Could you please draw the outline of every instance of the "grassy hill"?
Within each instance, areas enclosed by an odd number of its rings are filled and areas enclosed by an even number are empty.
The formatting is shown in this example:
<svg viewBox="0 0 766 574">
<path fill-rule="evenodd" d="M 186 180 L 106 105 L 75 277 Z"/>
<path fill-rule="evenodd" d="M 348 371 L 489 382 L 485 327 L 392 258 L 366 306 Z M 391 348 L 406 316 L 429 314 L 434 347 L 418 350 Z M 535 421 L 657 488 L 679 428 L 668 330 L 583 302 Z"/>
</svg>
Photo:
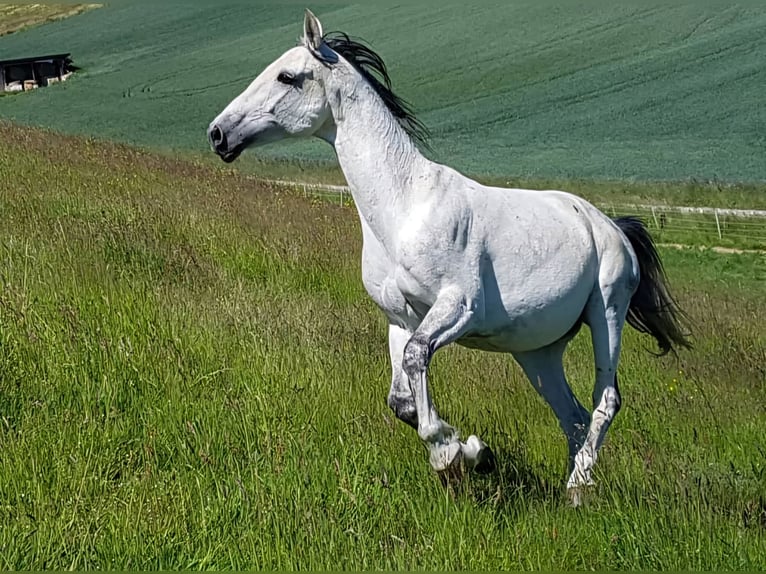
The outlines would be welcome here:
<svg viewBox="0 0 766 574">
<path fill-rule="evenodd" d="M 766 180 L 766 108 L 763 104 L 763 87 L 766 83 L 766 6 L 727 3 L 677 2 L 673 3 L 613 2 L 608 0 L 483 2 L 478 6 L 458 0 L 420 1 L 395 7 L 369 3 L 310 2 L 328 30 L 341 29 L 369 41 L 385 57 L 398 90 L 412 102 L 434 133 L 435 158 L 472 173 L 492 176 L 678 179 Z M 114 0 L 96 11 L 0 39 L 0 58 L 69 50 L 84 71 L 66 85 L 0 100 L 0 117 L 164 149 L 205 151 L 205 125 L 268 63 L 295 43 L 300 33 L 304 2 L 169 0 Z M 318 142 L 260 150 L 259 157 L 332 161 L 331 151 Z"/>
<path fill-rule="evenodd" d="M 452 499 L 432 473 L 416 432 L 393 419 L 385 401 L 390 379 L 385 319 L 363 290 L 359 269 L 360 229 L 355 209 L 312 200 L 221 170 L 110 145 L 6 126 L 0 144 L 0 187 L 0 564 L 6 570 L 40 569 L 491 570 L 703 570 L 766 569 L 766 452 L 763 444 L 766 262 L 761 255 L 661 250 L 675 293 L 694 323 L 695 349 L 659 359 L 651 355 L 652 341 L 628 328 L 620 365 L 623 406 L 606 440 L 591 503 L 575 512 L 564 495 L 566 446 L 554 416 L 509 356 L 450 347 L 437 353 L 431 367 L 433 398 L 444 417 L 466 433 L 479 432 L 498 454 L 499 472 L 470 479 Z M 593 378 L 592 352 L 585 328 L 566 354 L 569 378 L 581 399 L 588 404 Z"/>
</svg>

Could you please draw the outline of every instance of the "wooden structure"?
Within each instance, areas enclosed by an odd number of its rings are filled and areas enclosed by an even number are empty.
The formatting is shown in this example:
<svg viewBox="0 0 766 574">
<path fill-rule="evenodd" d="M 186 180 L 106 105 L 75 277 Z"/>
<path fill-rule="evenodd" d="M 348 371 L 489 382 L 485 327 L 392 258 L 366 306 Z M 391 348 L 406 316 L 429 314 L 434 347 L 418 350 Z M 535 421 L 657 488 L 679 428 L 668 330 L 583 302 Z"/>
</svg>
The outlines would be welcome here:
<svg viewBox="0 0 766 574">
<path fill-rule="evenodd" d="M 0 91 L 24 91 L 66 80 L 76 68 L 73 64 L 69 54 L 55 54 L 37 57 L 6 60 L 0 60 Z"/>
</svg>

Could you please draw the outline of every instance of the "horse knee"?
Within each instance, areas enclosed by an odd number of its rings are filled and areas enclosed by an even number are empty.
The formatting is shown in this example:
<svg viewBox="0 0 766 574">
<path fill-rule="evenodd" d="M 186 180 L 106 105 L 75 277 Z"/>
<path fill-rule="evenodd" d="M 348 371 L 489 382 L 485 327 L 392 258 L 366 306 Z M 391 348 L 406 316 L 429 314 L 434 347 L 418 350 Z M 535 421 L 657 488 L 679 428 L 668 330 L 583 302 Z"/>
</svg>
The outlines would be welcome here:
<svg viewBox="0 0 766 574">
<path fill-rule="evenodd" d="M 428 342 L 425 338 L 416 334 L 409 340 L 404 349 L 402 366 L 404 371 L 411 381 L 427 369 L 430 358 L 430 350 Z"/>
</svg>

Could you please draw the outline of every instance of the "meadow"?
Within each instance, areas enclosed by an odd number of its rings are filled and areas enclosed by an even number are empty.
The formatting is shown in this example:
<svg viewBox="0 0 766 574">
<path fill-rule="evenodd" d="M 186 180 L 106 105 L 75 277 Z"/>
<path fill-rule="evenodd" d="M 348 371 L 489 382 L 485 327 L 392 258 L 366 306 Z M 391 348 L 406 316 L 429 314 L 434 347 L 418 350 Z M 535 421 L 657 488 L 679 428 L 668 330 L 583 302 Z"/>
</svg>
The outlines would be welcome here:
<svg viewBox="0 0 766 574">
<path fill-rule="evenodd" d="M 385 403 L 390 379 L 385 320 L 363 290 L 360 273 L 361 231 L 354 206 L 263 181 L 262 176 L 343 184 L 328 147 L 317 143 L 280 145 L 244 155 L 234 168 L 224 166 L 206 149 L 205 126 L 266 64 L 296 42 L 305 3 L 114 0 L 70 19 L 27 28 L 66 10 L 63 4 L 27 8 L 23 32 L 0 37 L 0 58 L 69 51 L 82 70 L 65 84 L 0 99 L 0 567 L 7 569 L 647 569 L 764 570 L 766 566 L 766 399 L 766 257 L 761 253 L 718 254 L 709 250 L 660 248 L 675 294 L 692 321 L 695 349 L 657 358 L 651 339 L 627 330 L 621 365 L 623 408 L 608 435 L 587 505 L 569 508 L 565 491 L 566 444 L 554 417 L 509 356 L 450 347 L 436 354 L 431 371 L 434 400 L 447 421 L 486 440 L 498 456 L 498 470 L 487 476 L 470 476 L 455 493 L 443 489 L 415 432 L 395 419 Z M 495 184 L 573 190 L 600 205 L 659 204 L 766 209 L 762 135 L 766 8 L 744 4 L 606 2 L 438 2 L 421 0 L 397 7 L 322 1 L 310 5 L 328 27 L 364 37 L 385 57 L 397 87 L 433 130 L 434 157 Z M 697 228 L 673 225 L 653 230 L 658 242 L 764 249 L 747 222 L 732 221 L 722 241 Z M 587 328 L 572 343 L 566 361 L 572 387 L 587 405 L 594 376 Z"/>
<path fill-rule="evenodd" d="M 385 58 L 397 90 L 412 103 L 433 133 L 434 158 L 479 176 L 533 178 L 646 180 L 765 181 L 763 127 L 766 123 L 766 108 L 762 104 L 766 73 L 765 7 L 759 3 L 579 0 L 563 3 L 550 0 L 484 1 L 478 7 L 460 0 L 419 0 L 401 5 L 320 0 L 308 3 L 330 30 L 340 29 L 366 40 Z M 218 0 L 112 0 L 103 7 L 69 19 L 0 38 L 0 58 L 68 52 L 83 70 L 63 86 L 0 100 L 0 118 L 164 150 L 204 151 L 206 124 L 270 62 L 298 40 L 305 2 Z M 273 161 L 300 158 L 299 168 L 310 169 L 333 161 L 328 146 L 297 144 L 264 149 L 259 157 Z M 265 167 L 252 156 L 245 156 L 241 167 L 261 171 Z"/>
<path fill-rule="evenodd" d="M 628 330 L 620 369 L 624 406 L 611 430 L 597 469 L 597 484 L 585 508 L 570 509 L 564 492 L 566 447 L 554 418 L 509 357 L 452 347 L 438 353 L 431 368 L 435 400 L 443 415 L 466 433 L 479 432 L 498 454 L 499 470 L 485 477 L 471 476 L 455 494 L 447 493 L 433 474 L 416 433 L 393 418 L 385 403 L 389 382 L 385 320 L 363 292 L 359 269 L 361 236 L 355 210 L 255 181 L 231 169 L 166 157 L 91 138 L 68 137 L 0 122 L 0 369 L 0 566 L 6 569 L 294 568 L 309 569 L 766 569 L 766 452 L 764 446 L 766 362 L 766 260 L 763 255 L 661 250 L 672 285 L 694 325 L 695 349 L 657 359 L 650 339 Z M 589 397 L 593 372 L 586 332 L 576 338 L 566 358 L 570 378 L 581 399 Z"/>
</svg>

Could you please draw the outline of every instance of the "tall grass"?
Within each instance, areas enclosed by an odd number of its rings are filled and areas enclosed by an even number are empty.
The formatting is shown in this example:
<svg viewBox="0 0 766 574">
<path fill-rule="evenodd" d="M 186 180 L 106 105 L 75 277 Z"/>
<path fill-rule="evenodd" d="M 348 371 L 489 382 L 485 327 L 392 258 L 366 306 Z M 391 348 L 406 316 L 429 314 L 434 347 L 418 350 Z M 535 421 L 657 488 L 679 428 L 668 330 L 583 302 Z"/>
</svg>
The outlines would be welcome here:
<svg viewBox="0 0 766 574">
<path fill-rule="evenodd" d="M 598 484 L 584 509 L 569 509 L 564 492 L 566 447 L 554 418 L 509 357 L 450 347 L 438 354 L 433 364 L 432 389 L 441 414 L 465 432 L 478 432 L 498 453 L 499 471 L 487 477 L 472 477 L 451 497 L 433 475 L 415 432 L 393 418 L 385 404 L 389 375 L 384 318 L 364 294 L 359 275 L 360 236 L 355 211 L 254 182 L 235 174 L 110 145 L 4 126 L 0 147 L 0 209 L 0 565 L 7 569 L 87 568 L 578 569 L 763 569 L 766 565 L 766 454 L 764 450 L 766 338 L 762 305 L 766 291 L 766 263 L 762 256 L 662 251 L 676 294 L 695 322 L 695 349 L 675 357 L 653 358 L 650 339 L 626 332 L 621 370 L 625 405 L 610 432 L 597 472 Z M 566 357 L 570 380 L 583 400 L 590 395 L 593 368 L 587 336 L 580 334 Z"/>
</svg>

